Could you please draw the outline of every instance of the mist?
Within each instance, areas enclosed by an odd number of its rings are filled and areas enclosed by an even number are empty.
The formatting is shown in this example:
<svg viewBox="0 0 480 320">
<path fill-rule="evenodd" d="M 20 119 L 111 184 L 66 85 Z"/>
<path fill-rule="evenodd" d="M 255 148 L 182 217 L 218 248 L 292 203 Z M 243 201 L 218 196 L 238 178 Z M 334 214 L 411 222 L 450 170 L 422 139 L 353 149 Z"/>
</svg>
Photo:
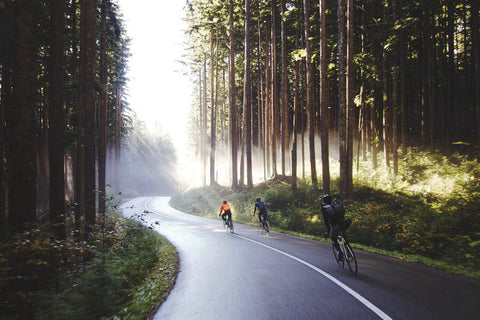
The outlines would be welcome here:
<svg viewBox="0 0 480 320">
<path fill-rule="evenodd" d="M 124 197 L 145 196 L 171 196 L 177 193 L 180 187 L 176 179 L 176 167 L 177 157 L 175 149 L 169 137 L 167 136 L 156 136 L 148 133 L 142 130 L 136 130 L 122 140 L 119 159 L 115 156 L 115 152 L 112 147 L 109 151 L 107 169 L 107 184 L 110 185 L 115 193 L 121 193 Z"/>
</svg>

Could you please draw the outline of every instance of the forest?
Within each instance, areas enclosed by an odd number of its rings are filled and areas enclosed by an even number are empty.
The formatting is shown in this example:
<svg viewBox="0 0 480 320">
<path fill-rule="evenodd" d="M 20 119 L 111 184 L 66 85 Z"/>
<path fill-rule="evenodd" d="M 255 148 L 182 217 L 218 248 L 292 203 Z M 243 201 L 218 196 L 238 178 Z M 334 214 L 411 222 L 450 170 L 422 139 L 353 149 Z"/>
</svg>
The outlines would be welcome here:
<svg viewBox="0 0 480 320">
<path fill-rule="evenodd" d="M 102 1 L 97 6 L 96 1 L 61 1 L 1 1 L 0 9 L 1 37 L 0 66 L 1 70 L 0 149 L 2 162 L 0 173 L 0 218 L 3 235 L 6 230 L 23 231 L 46 212 L 59 237 L 65 237 L 66 209 L 73 211 L 74 226 L 78 231 L 85 225 L 95 225 L 97 213 L 96 198 L 99 193 L 98 211 L 105 214 L 106 176 L 106 159 L 119 157 L 120 139 L 131 124 L 126 101 L 122 93 L 126 87 L 126 73 L 128 54 L 128 42 L 117 5 L 110 1 Z"/>
<path fill-rule="evenodd" d="M 189 0 L 186 7 L 188 64 L 195 87 L 190 130 L 192 145 L 201 164 L 201 186 L 173 198 L 171 204 L 182 211 L 213 217 L 223 199 L 229 199 L 237 222 L 252 223 L 253 200 L 260 195 L 271 212 L 269 218 L 273 229 L 320 238 L 325 230 L 319 208 L 323 194 L 332 194 L 342 199 L 353 222 L 349 232 L 356 245 L 405 257 L 437 266 L 477 278 L 480 259 L 480 168 L 478 163 L 480 135 L 480 88 L 479 1 L 416 1 L 386 0 L 382 1 L 324 0 L 219 1 Z"/>
<path fill-rule="evenodd" d="M 306 178 L 326 193 L 332 191 L 331 176 L 338 173 L 338 186 L 333 187 L 346 199 L 353 193 L 354 170 L 360 161 L 370 161 L 372 173 L 384 162 L 388 174 L 398 175 L 399 157 L 413 150 L 439 151 L 446 155 L 454 153 L 459 145 L 479 146 L 480 136 L 479 10 L 477 1 L 405 1 L 401 0 L 365 1 L 342 0 L 336 1 L 290 1 L 286 0 L 258 1 L 217 1 L 191 0 L 186 3 L 189 43 L 189 64 L 195 87 L 196 111 L 190 128 L 192 136 L 198 137 L 195 147 L 202 164 L 203 184 L 216 184 L 219 176 L 227 176 L 227 185 L 251 187 L 255 183 L 278 176 L 292 176 L 292 187 L 296 185 L 297 177 Z"/>
<path fill-rule="evenodd" d="M 122 195 L 133 196 L 145 193 L 172 193 L 176 187 L 174 181 L 159 186 L 160 179 L 173 180 L 168 168 L 176 159 L 173 147 L 167 138 L 148 138 L 128 101 L 128 67 L 130 39 L 127 35 L 122 13 L 116 0 L 0 0 L 0 288 L 0 319 L 97 319 L 114 315 L 143 318 L 157 308 L 169 288 L 176 269 L 176 251 L 166 240 L 138 223 L 125 221 L 117 214 Z M 149 301 L 136 292 L 144 290 L 142 286 L 155 288 Z M 149 274 L 160 264 L 170 275 L 159 272 Z M 164 164 L 152 163 L 153 159 Z"/>
</svg>

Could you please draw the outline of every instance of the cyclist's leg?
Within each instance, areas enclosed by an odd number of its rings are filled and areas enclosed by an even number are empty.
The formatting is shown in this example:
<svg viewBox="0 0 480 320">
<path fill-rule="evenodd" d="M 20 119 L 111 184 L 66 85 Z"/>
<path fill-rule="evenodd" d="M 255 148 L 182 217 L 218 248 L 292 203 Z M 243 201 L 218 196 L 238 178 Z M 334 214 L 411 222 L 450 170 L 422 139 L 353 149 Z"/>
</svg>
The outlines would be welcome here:
<svg viewBox="0 0 480 320">
<path fill-rule="evenodd" d="M 223 221 L 225 221 L 226 218 L 225 217 L 227 216 L 227 212 L 224 212 L 221 216 Z"/>
<path fill-rule="evenodd" d="M 263 214 L 264 222 L 264 227 L 267 233 L 269 233 L 270 232 L 269 227 L 269 223 L 267 219 L 267 213 L 266 210 Z"/>
<path fill-rule="evenodd" d="M 338 243 L 338 236 L 340 232 L 340 225 L 336 224 L 331 226 L 331 232 L 330 236 L 332 241 L 333 241 L 335 248 L 339 254 L 340 257 L 342 254 L 340 247 Z"/>
<path fill-rule="evenodd" d="M 230 210 L 227 210 L 226 214 L 227 214 L 229 220 L 231 221 L 232 219 L 232 214 Z"/>
</svg>

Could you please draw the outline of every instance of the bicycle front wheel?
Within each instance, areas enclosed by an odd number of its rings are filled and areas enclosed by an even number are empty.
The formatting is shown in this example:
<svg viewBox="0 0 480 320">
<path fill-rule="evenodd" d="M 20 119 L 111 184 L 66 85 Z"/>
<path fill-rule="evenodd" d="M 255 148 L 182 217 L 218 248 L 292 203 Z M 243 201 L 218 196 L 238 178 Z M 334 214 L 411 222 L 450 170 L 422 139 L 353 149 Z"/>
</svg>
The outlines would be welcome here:
<svg viewBox="0 0 480 320">
<path fill-rule="evenodd" d="M 352 273 L 356 276 L 358 272 L 357 261 L 353 250 L 351 246 L 347 241 L 345 244 L 345 259 L 349 268 Z"/>
</svg>

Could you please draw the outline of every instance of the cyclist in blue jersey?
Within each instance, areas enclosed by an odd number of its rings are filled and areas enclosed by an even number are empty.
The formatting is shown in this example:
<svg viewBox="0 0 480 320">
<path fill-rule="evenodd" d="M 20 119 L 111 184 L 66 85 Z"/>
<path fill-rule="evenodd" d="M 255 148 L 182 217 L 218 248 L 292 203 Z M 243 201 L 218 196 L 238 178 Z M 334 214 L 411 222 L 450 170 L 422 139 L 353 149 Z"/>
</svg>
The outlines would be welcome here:
<svg viewBox="0 0 480 320">
<path fill-rule="evenodd" d="M 259 212 L 258 213 L 259 222 L 263 221 L 262 220 L 262 214 L 265 221 L 267 221 L 267 211 L 264 202 L 261 201 L 261 198 L 256 198 L 256 199 L 253 216 L 255 216 L 255 214 L 258 207 Z"/>
</svg>

